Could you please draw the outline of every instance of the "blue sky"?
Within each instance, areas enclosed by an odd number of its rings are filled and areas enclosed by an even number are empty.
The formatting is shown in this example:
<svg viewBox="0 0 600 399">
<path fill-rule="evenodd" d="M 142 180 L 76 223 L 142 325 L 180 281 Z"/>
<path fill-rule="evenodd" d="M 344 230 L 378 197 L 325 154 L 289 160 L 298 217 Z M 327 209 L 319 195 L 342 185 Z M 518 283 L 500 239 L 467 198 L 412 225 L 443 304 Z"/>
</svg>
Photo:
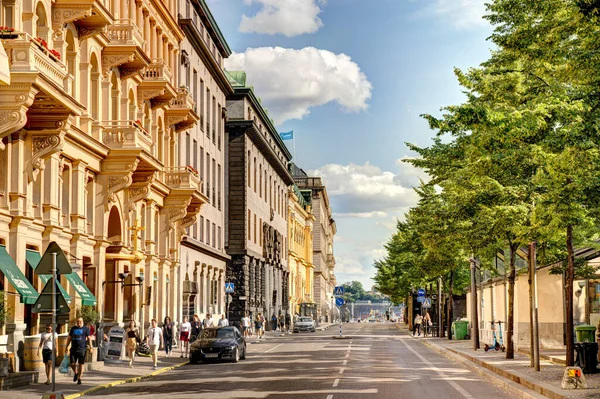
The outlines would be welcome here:
<svg viewBox="0 0 600 399">
<path fill-rule="evenodd" d="M 405 141 L 427 146 L 433 134 L 419 115 L 425 113 L 438 114 L 440 107 L 461 102 L 463 98 L 452 69 L 473 67 L 488 58 L 490 45 L 487 40 L 492 28 L 480 17 L 485 13 L 484 0 L 210 0 L 208 4 L 234 54 L 225 64 L 228 69 L 244 69 L 280 131 L 295 130 L 296 164 L 312 174 L 322 176 L 328 189 L 338 230 L 334 245 L 337 283 L 358 280 L 368 289 L 372 286 L 373 262 L 384 255 L 383 245 L 394 231 L 396 222 L 417 200 L 412 188 L 425 175 L 399 160 L 415 156 L 408 151 Z"/>
</svg>

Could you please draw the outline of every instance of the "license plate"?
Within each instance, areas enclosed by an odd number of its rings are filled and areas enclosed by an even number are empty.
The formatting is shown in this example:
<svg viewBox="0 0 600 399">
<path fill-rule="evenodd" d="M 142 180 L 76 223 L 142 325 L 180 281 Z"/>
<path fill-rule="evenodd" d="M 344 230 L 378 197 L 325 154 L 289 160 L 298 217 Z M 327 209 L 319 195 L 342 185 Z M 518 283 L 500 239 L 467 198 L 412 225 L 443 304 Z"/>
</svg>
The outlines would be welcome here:
<svg viewBox="0 0 600 399">
<path fill-rule="evenodd" d="M 209 353 L 204 355 L 206 356 L 204 357 L 209 358 L 218 358 L 219 354 L 215 353 Z"/>
</svg>

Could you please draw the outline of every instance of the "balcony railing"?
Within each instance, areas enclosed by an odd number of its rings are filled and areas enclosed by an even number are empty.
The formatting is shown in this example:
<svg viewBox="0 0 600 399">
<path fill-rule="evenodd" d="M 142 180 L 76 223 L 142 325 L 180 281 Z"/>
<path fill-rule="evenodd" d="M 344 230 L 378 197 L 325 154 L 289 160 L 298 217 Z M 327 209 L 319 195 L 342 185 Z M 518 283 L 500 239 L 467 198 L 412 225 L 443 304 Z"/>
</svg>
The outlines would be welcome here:
<svg viewBox="0 0 600 399">
<path fill-rule="evenodd" d="M 151 81 L 163 81 L 170 82 L 172 78 L 172 72 L 170 68 L 163 59 L 152 59 L 152 63 L 146 68 L 144 75 L 145 79 Z"/>
<path fill-rule="evenodd" d="M 197 171 L 193 170 L 193 168 L 186 166 L 181 166 L 179 167 L 169 167 L 165 168 L 165 184 L 172 189 L 187 189 L 200 190 L 201 179 L 200 178 Z"/>
<path fill-rule="evenodd" d="M 9 59 L 9 63 L 11 72 L 38 72 L 44 75 L 48 79 L 59 87 L 63 87 L 65 79 L 68 74 L 66 67 L 60 60 L 59 56 L 53 54 L 48 48 L 26 33 L 12 33 L 1 38 Z"/>
<path fill-rule="evenodd" d="M 102 142 L 111 149 L 122 149 L 141 148 L 151 154 L 153 154 L 153 142 L 152 138 L 144 128 L 136 122 L 130 121 L 107 121 L 102 123 L 105 126 L 102 133 Z"/>
<path fill-rule="evenodd" d="M 134 23 L 134 22 L 128 19 L 122 19 L 116 21 L 114 24 L 107 27 L 107 35 L 110 40 L 111 45 L 133 46 L 142 47 L 144 43 L 143 35 L 139 29 Z"/>
<path fill-rule="evenodd" d="M 187 88 L 180 87 L 177 92 L 177 97 L 172 100 L 170 105 L 172 109 L 182 109 L 184 108 L 189 110 L 193 110 L 195 104 L 192 97 L 189 92 Z"/>
</svg>

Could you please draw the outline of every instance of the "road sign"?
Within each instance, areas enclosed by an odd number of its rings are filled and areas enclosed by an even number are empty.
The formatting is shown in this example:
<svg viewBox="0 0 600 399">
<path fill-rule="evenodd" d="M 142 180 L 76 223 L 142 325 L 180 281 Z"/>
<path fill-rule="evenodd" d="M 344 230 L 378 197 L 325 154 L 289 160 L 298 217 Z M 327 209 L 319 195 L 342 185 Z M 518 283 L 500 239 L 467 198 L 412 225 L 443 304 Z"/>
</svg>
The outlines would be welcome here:
<svg viewBox="0 0 600 399">
<path fill-rule="evenodd" d="M 234 293 L 234 283 L 228 282 L 226 282 L 225 285 L 225 293 Z"/>
<path fill-rule="evenodd" d="M 420 297 L 424 297 L 426 294 L 426 293 L 425 289 L 421 288 L 417 291 L 418 296 Z"/>
<path fill-rule="evenodd" d="M 70 264 L 62 250 L 56 242 L 51 242 L 44 253 L 35 270 L 35 273 L 39 275 L 52 274 L 52 266 L 53 258 L 52 253 L 56 253 L 56 265 L 57 273 L 64 275 L 72 273 L 72 269 Z"/>
<path fill-rule="evenodd" d="M 54 280 L 51 277 L 47 282 L 31 310 L 34 313 L 38 313 L 53 312 L 52 301 L 52 284 Z M 57 308 L 56 310 L 57 314 L 62 314 L 69 313 L 70 311 L 69 307 L 64 297 L 56 285 L 56 304 Z"/>
<path fill-rule="evenodd" d="M 424 298 L 424 300 L 422 302 L 422 307 L 425 308 L 431 308 L 431 298 Z"/>
<path fill-rule="evenodd" d="M 417 298 L 417 302 L 422 303 L 425 299 L 425 297 L 424 296 L 420 296 L 418 297 Z"/>
<path fill-rule="evenodd" d="M 336 298 L 335 302 L 338 307 L 339 307 L 343 306 L 345 302 L 343 298 Z"/>
<path fill-rule="evenodd" d="M 334 296 L 342 296 L 344 293 L 344 287 L 342 286 L 336 286 L 334 289 Z"/>
</svg>

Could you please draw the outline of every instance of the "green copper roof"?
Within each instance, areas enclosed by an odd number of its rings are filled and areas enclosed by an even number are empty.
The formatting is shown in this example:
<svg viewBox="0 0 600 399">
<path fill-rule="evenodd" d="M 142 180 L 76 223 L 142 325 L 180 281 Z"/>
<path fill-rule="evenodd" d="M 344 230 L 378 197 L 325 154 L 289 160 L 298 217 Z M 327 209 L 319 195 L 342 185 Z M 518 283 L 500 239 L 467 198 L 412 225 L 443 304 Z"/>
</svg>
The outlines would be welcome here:
<svg viewBox="0 0 600 399">
<path fill-rule="evenodd" d="M 221 31 L 208 6 L 204 0 L 199 0 L 199 3 L 209 22 L 211 27 L 212 27 L 216 34 L 218 39 L 226 54 L 225 56 L 226 58 L 230 56 L 232 52 Z"/>
<path fill-rule="evenodd" d="M 306 199 L 303 192 L 299 188 L 295 183 L 293 186 L 294 193 L 298 199 L 298 203 L 306 210 L 307 210 L 307 206 L 311 205 L 310 204 Z M 303 190 L 306 191 L 308 190 Z M 310 189 L 309 192 L 310 194 Z"/>
<path fill-rule="evenodd" d="M 225 73 L 230 83 L 233 87 L 246 87 L 246 73 L 243 71 L 227 71 L 226 69 Z"/>
</svg>

